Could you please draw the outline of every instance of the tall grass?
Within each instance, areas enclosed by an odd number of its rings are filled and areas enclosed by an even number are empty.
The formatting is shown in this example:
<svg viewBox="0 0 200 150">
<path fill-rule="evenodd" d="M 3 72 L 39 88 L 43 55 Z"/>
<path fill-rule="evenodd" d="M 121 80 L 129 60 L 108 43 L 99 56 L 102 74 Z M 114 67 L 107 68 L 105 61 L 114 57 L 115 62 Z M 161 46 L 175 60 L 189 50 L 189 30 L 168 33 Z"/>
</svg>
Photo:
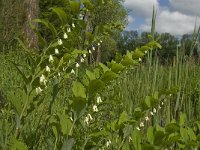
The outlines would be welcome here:
<svg viewBox="0 0 200 150">
<path fill-rule="evenodd" d="M 145 98 L 145 96 L 151 95 L 157 91 L 170 90 L 174 92 L 169 99 L 166 100 L 165 106 L 160 117 L 165 120 L 164 123 L 169 123 L 173 119 L 177 120 L 181 112 L 186 112 L 188 120 L 192 121 L 200 119 L 200 68 L 199 63 L 197 63 L 192 59 L 188 59 L 181 53 L 179 49 L 177 49 L 177 55 L 174 59 L 173 63 L 170 65 L 163 65 L 160 63 L 158 58 L 150 58 L 153 60 L 149 60 L 153 63 L 143 63 L 138 67 L 134 68 L 126 73 L 123 74 L 119 80 L 120 86 L 116 86 L 116 93 L 118 90 L 121 99 L 129 112 L 133 111 L 133 108 L 137 107 Z"/>
</svg>

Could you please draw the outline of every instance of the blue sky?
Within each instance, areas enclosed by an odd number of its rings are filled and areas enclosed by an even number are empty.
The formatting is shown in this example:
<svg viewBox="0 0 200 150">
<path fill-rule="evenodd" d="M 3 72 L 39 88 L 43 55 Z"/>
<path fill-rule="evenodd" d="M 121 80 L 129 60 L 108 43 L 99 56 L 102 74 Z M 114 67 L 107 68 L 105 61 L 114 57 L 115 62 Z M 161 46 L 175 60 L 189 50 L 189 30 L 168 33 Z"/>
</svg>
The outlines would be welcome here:
<svg viewBox="0 0 200 150">
<path fill-rule="evenodd" d="M 128 18 L 129 22 L 128 27 L 127 25 L 126 30 L 137 30 L 140 32 L 145 31 L 149 31 L 151 27 L 151 18 L 153 5 L 156 7 L 157 11 L 156 27 L 156 31 L 160 33 L 167 32 L 168 32 L 174 35 L 181 35 L 187 33 L 192 33 L 193 30 L 196 22 L 198 26 L 200 23 L 200 0 L 125 0 L 124 5 L 128 10 L 130 10 Z"/>
</svg>

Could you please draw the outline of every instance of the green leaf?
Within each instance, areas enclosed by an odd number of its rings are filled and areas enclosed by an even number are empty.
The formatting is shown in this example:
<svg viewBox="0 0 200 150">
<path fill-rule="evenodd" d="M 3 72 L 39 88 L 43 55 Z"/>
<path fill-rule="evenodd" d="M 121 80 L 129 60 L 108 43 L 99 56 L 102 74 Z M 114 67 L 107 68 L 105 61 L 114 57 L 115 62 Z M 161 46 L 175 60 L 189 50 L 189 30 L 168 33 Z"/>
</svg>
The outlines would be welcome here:
<svg viewBox="0 0 200 150">
<path fill-rule="evenodd" d="M 103 70 L 104 73 L 110 70 L 107 66 L 102 63 L 99 63 L 99 65 Z"/>
<path fill-rule="evenodd" d="M 166 132 L 170 133 L 179 132 L 180 128 L 178 124 L 176 123 L 171 123 L 165 126 L 165 128 Z"/>
<path fill-rule="evenodd" d="M 43 47 L 46 47 L 47 46 L 47 42 L 43 37 L 36 26 L 31 23 L 33 22 L 29 22 L 29 25 L 33 31 L 34 31 L 38 38 L 40 43 Z"/>
<path fill-rule="evenodd" d="M 165 135 L 163 131 L 155 131 L 154 136 L 154 144 L 157 145 L 162 145 L 163 143 L 163 142 Z"/>
<path fill-rule="evenodd" d="M 120 115 L 118 123 L 119 126 L 128 121 L 129 120 L 128 115 L 124 110 Z"/>
<path fill-rule="evenodd" d="M 183 138 L 184 142 L 187 142 L 189 139 L 189 137 L 187 133 L 187 129 L 182 127 L 181 126 L 180 131 L 181 137 Z"/>
<path fill-rule="evenodd" d="M 102 80 L 98 79 L 90 81 L 88 89 L 88 92 L 94 94 L 99 92 L 103 90 L 105 86 L 105 84 Z"/>
<path fill-rule="evenodd" d="M 19 101 L 16 97 L 16 95 L 12 92 L 8 95 L 8 99 L 11 103 L 15 109 L 19 116 L 21 114 L 22 110 L 22 106 L 21 101 Z"/>
<path fill-rule="evenodd" d="M 86 91 L 84 86 L 79 82 L 78 81 L 74 81 L 72 85 L 72 90 L 75 97 L 85 98 L 84 99 L 86 98 L 86 92 L 84 91 Z"/>
<path fill-rule="evenodd" d="M 101 137 L 101 136 L 105 137 L 109 135 L 110 133 L 104 130 L 100 130 L 102 131 L 95 132 L 90 134 L 89 136 L 92 137 Z"/>
<path fill-rule="evenodd" d="M 14 138 L 13 139 L 12 143 L 13 141 L 12 148 L 10 149 L 15 150 L 28 150 L 28 148 L 26 144 L 25 143 Z"/>
<path fill-rule="evenodd" d="M 70 5 L 72 12 L 77 14 L 78 13 L 80 12 L 80 2 L 72 1 L 68 2 L 70 3 Z"/>
<path fill-rule="evenodd" d="M 132 134 L 132 139 L 135 150 L 141 150 L 141 132 L 136 129 L 135 129 Z"/>
<path fill-rule="evenodd" d="M 59 117 L 61 128 L 61 130 L 64 135 L 68 135 L 72 126 L 72 123 L 69 117 L 65 114 L 61 114 L 57 116 L 59 116 Z"/>
<path fill-rule="evenodd" d="M 132 58 L 135 59 L 142 58 L 144 55 L 144 53 L 138 49 L 136 49 L 133 53 Z"/>
<path fill-rule="evenodd" d="M 151 126 L 149 126 L 147 130 L 147 139 L 150 144 L 153 145 L 154 137 L 153 131 L 153 127 Z"/>
<path fill-rule="evenodd" d="M 142 146 L 142 150 L 155 150 L 155 148 L 151 145 L 147 143 L 143 143 Z"/>
<path fill-rule="evenodd" d="M 139 108 L 136 108 L 134 109 L 133 118 L 136 120 L 140 119 L 142 117 L 142 113 L 141 108 L 137 107 Z"/>
<path fill-rule="evenodd" d="M 185 114 L 181 112 L 180 117 L 179 125 L 182 126 L 185 124 L 186 118 L 186 114 Z"/>
<path fill-rule="evenodd" d="M 75 139 L 73 138 L 69 138 L 71 139 L 66 138 L 66 140 L 64 142 L 61 150 L 72 150 L 73 146 L 75 143 Z"/>
<path fill-rule="evenodd" d="M 58 8 L 53 7 L 55 8 L 51 8 L 53 12 L 55 12 L 58 16 L 62 23 L 62 25 L 65 25 L 67 23 L 67 19 L 68 19 L 67 15 L 63 9 L 61 8 L 56 7 Z"/>
<path fill-rule="evenodd" d="M 42 19 L 34 19 L 33 21 L 35 22 L 44 24 L 49 30 L 50 28 L 50 30 L 55 38 L 57 36 L 57 32 L 53 24 L 46 20 Z"/>
<path fill-rule="evenodd" d="M 101 80 L 106 83 L 107 83 L 118 77 L 119 76 L 115 73 L 111 71 L 106 71 L 108 72 L 104 72 L 106 73 L 102 75 Z"/>
<path fill-rule="evenodd" d="M 133 130 L 133 126 L 131 125 L 126 125 L 124 129 L 123 128 L 124 138 L 125 138 L 129 136 L 132 132 Z"/>
<path fill-rule="evenodd" d="M 111 71 L 116 72 L 114 73 L 119 73 L 121 71 L 125 68 L 122 64 L 114 63 L 113 62 L 111 69 Z"/>
<path fill-rule="evenodd" d="M 26 85 L 28 82 L 28 80 L 25 75 L 21 70 L 18 64 L 15 63 L 11 61 L 11 62 L 20 74 L 21 75 L 24 82 Z"/>
<path fill-rule="evenodd" d="M 96 78 L 95 79 L 95 74 L 92 72 L 88 70 L 86 70 L 86 73 L 89 79 L 91 80 L 95 80 Z"/>
<path fill-rule="evenodd" d="M 191 128 L 188 128 L 188 134 L 191 140 L 197 141 L 196 140 L 197 138 L 194 132 Z"/>
<path fill-rule="evenodd" d="M 132 60 L 132 59 L 127 56 L 125 56 L 122 61 L 121 64 L 124 66 L 130 66 L 134 64 L 136 64 L 136 62 Z"/>
<path fill-rule="evenodd" d="M 86 102 L 86 101 L 81 100 L 77 99 L 74 99 L 72 105 L 72 107 L 74 115 L 74 119 L 75 121 L 81 117 L 85 112 L 86 110 L 86 105 L 87 107 Z"/>
<path fill-rule="evenodd" d="M 18 41 L 20 46 L 26 51 L 28 52 L 29 50 L 22 41 L 18 38 L 17 37 L 17 41 Z"/>
</svg>

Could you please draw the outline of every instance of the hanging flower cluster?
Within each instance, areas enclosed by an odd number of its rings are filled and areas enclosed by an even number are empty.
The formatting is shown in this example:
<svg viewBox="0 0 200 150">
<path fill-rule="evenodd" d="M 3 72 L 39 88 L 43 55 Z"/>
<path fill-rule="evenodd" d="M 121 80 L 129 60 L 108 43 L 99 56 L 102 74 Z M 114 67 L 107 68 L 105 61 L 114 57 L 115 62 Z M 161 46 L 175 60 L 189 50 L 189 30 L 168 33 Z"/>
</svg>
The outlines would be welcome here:
<svg viewBox="0 0 200 150">
<path fill-rule="evenodd" d="M 145 116 L 143 120 L 142 118 L 138 126 L 136 126 L 136 129 L 139 131 L 145 126 L 145 122 L 147 122 L 151 119 L 150 118 L 149 116 L 153 116 L 157 114 L 155 113 L 158 113 L 158 109 L 159 111 L 163 106 L 164 108 L 164 105 L 166 101 L 166 99 L 163 99 L 160 103 L 159 105 L 158 103 L 157 110 L 155 107 L 151 109 L 153 110 L 149 112 L 149 115 Z M 172 95 L 173 94 L 169 94 L 170 98 Z"/>
</svg>

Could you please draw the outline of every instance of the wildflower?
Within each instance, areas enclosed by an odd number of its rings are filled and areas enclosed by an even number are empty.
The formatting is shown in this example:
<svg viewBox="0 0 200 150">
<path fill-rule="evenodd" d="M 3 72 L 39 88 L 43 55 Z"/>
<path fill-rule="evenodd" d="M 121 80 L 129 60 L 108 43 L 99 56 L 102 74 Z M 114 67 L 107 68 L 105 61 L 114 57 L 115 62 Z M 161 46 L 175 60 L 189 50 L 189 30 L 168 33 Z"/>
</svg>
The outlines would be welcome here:
<svg viewBox="0 0 200 150">
<path fill-rule="evenodd" d="M 86 116 L 84 122 L 87 124 L 89 124 L 89 117 Z"/>
<path fill-rule="evenodd" d="M 102 43 L 102 40 L 100 40 L 100 43 Z"/>
<path fill-rule="evenodd" d="M 109 139 L 106 143 L 106 145 L 108 148 L 111 143 L 111 141 Z"/>
<path fill-rule="evenodd" d="M 154 114 L 151 110 L 150 114 L 153 116 Z"/>
<path fill-rule="evenodd" d="M 171 97 L 172 95 L 173 94 L 168 95 Z"/>
<path fill-rule="evenodd" d="M 72 22 L 72 27 L 75 28 L 75 24 L 73 23 Z"/>
<path fill-rule="evenodd" d="M 68 38 L 68 35 L 65 33 L 64 32 L 63 38 L 66 39 Z"/>
<path fill-rule="evenodd" d="M 98 109 L 96 105 L 93 106 L 93 111 L 96 112 L 98 112 Z"/>
<path fill-rule="evenodd" d="M 80 66 L 77 62 L 76 64 L 76 68 L 80 67 Z"/>
<path fill-rule="evenodd" d="M 141 60 L 143 59 L 139 58 L 139 62 L 143 61 Z"/>
<path fill-rule="evenodd" d="M 42 84 L 46 85 L 47 80 L 46 80 L 44 75 L 42 74 L 40 78 L 40 83 L 44 83 Z"/>
<path fill-rule="evenodd" d="M 158 109 L 161 109 L 161 106 L 159 104 Z"/>
<path fill-rule="evenodd" d="M 92 116 L 90 115 L 92 114 L 88 114 L 88 118 L 91 120 L 93 120 Z"/>
<path fill-rule="evenodd" d="M 62 45 L 63 43 L 61 39 L 58 39 L 58 45 Z"/>
<path fill-rule="evenodd" d="M 139 131 L 142 130 L 138 127 L 135 128 Z"/>
<path fill-rule="evenodd" d="M 79 19 L 83 20 L 83 15 L 81 14 L 79 14 Z"/>
<path fill-rule="evenodd" d="M 100 43 L 98 43 L 98 46 L 100 46 Z"/>
<path fill-rule="evenodd" d="M 85 61 L 84 58 L 83 59 L 82 56 L 80 61 L 83 63 Z"/>
<path fill-rule="evenodd" d="M 56 47 L 55 52 L 55 54 L 59 54 L 59 51 Z"/>
<path fill-rule="evenodd" d="M 140 127 L 144 127 L 144 123 L 142 122 L 140 122 Z"/>
<path fill-rule="evenodd" d="M 71 71 L 71 74 L 75 74 L 75 72 L 73 68 Z"/>
<path fill-rule="evenodd" d="M 36 93 L 38 94 L 42 92 L 42 89 L 39 87 L 36 88 Z"/>
<path fill-rule="evenodd" d="M 71 28 L 67 28 L 67 32 L 71 32 Z"/>
<path fill-rule="evenodd" d="M 164 102 L 162 102 L 161 104 L 163 107 L 164 103 Z"/>
<path fill-rule="evenodd" d="M 90 51 L 92 50 L 87 51 L 89 52 L 89 54 L 93 53 Z"/>
<path fill-rule="evenodd" d="M 53 62 L 54 60 L 52 55 L 50 55 L 49 58 L 49 62 Z"/>
<path fill-rule="evenodd" d="M 102 102 L 101 97 L 99 95 L 97 98 L 97 102 L 98 104 Z"/>
<path fill-rule="evenodd" d="M 153 112 L 156 113 L 156 108 L 153 108 Z"/>
<path fill-rule="evenodd" d="M 148 121 L 149 119 L 148 115 L 147 117 L 146 115 L 145 120 Z"/>
<path fill-rule="evenodd" d="M 131 136 L 129 136 L 129 142 L 133 141 L 132 140 Z"/>
<path fill-rule="evenodd" d="M 66 71 L 66 69 L 67 68 L 63 67 L 63 71 Z"/>
<path fill-rule="evenodd" d="M 83 54 L 84 59 L 86 56 L 86 54 Z"/>
<path fill-rule="evenodd" d="M 95 47 L 93 45 L 92 50 L 95 51 Z"/>
<path fill-rule="evenodd" d="M 145 53 L 146 55 L 147 51 L 145 51 Z"/>
<path fill-rule="evenodd" d="M 70 117 L 70 120 L 73 121 L 73 119 L 74 118 Z"/>
<path fill-rule="evenodd" d="M 61 75 L 59 71 L 58 74 L 59 78 Z"/>
<path fill-rule="evenodd" d="M 49 66 L 46 66 L 46 71 L 49 72 L 50 72 L 50 70 Z"/>
</svg>

